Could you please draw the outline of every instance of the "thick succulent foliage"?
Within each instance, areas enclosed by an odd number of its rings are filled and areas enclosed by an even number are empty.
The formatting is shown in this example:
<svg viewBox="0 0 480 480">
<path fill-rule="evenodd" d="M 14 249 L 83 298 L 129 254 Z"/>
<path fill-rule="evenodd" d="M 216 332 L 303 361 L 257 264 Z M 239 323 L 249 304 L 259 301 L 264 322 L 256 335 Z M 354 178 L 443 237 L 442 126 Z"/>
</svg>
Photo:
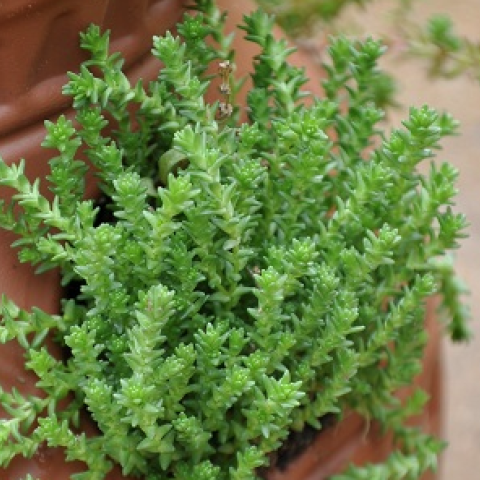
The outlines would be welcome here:
<svg viewBox="0 0 480 480">
<path fill-rule="evenodd" d="M 24 162 L 10 166 L 0 162 L 0 184 L 15 189 L 11 204 L 4 201 L 0 224 L 17 233 L 20 259 L 38 266 L 39 271 L 60 267 L 64 285 L 74 286 L 79 293 L 64 300 L 60 315 L 49 315 L 37 309 L 26 312 L 4 297 L 1 306 L 0 342 L 18 341 L 25 349 L 26 366 L 37 374 L 43 395 L 36 397 L 0 390 L 0 400 L 10 417 L 0 420 L 0 464 L 6 466 L 16 455 L 31 456 L 42 442 L 66 448 L 68 460 L 82 460 L 87 470 L 74 479 L 103 479 L 115 461 L 125 473 L 145 479 L 254 480 L 292 429 L 301 430 L 306 423 L 320 428 L 323 415 L 354 409 L 394 430 L 399 448 L 384 464 L 353 468 L 338 478 L 413 478 L 434 465 L 441 443 L 403 425 L 406 417 L 422 408 L 427 398 L 418 392 L 405 405 L 395 401 L 394 392 L 417 375 L 426 338 L 423 329 L 425 299 L 438 293 L 450 320 L 447 327 L 458 340 L 466 335 L 461 293 L 446 254 L 463 234 L 466 219 L 452 210 L 457 172 L 449 163 L 433 163 L 425 176 L 417 172 L 418 163 L 432 159 L 442 137 L 454 133 L 456 121 L 427 107 L 412 108 L 402 128 L 386 134 L 381 123 L 384 113 L 374 102 L 381 44 L 373 40 L 358 43 L 342 38 L 331 39 L 322 99 L 303 94 L 304 72 L 288 64 L 289 47 L 271 36 L 272 19 L 258 11 L 245 19 L 246 38 L 262 47 L 254 62 L 248 105 L 237 104 L 230 38 L 220 34 L 224 19 L 209 0 L 197 1 L 198 15 L 186 16 L 177 36 L 154 37 L 152 53 L 164 64 L 155 82 L 132 85 L 122 71 L 122 57 L 108 54 L 108 35 L 91 26 L 80 41 L 91 56 L 63 89 L 77 111 L 75 122 L 63 117 L 46 125 L 45 147 L 59 151 L 50 162 L 51 199 L 40 194 L 39 179 L 32 182 L 24 175 Z M 229 81 L 228 105 L 221 91 L 215 104 L 208 104 L 204 98 L 211 79 L 206 68 L 212 62 L 220 63 L 220 77 Z M 93 164 L 103 196 L 103 205 L 85 198 L 85 173 Z M 85 406 L 98 426 L 100 434 L 91 438 L 77 432 L 79 413 Z M 70 352 L 60 361 L 50 354 L 44 340 L 51 334 Z M 250 121 L 241 124 L 237 118 L 246 110 Z"/>
</svg>

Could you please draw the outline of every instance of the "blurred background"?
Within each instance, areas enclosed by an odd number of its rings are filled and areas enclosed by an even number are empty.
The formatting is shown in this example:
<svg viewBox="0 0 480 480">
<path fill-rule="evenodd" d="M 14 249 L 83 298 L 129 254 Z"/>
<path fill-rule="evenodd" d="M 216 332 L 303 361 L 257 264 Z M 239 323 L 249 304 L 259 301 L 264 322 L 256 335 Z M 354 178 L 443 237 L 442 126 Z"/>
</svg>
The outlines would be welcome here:
<svg viewBox="0 0 480 480">
<path fill-rule="evenodd" d="M 305 0 L 272 2 L 265 0 L 265 3 L 296 4 L 297 12 L 305 11 L 313 5 L 326 5 L 321 15 L 335 15 L 344 4 L 348 4 L 334 22 L 330 20 L 309 30 L 305 27 L 312 15 L 306 15 L 302 18 L 285 14 L 286 26 L 307 35 L 302 44 L 314 53 L 320 53 L 328 30 L 344 32 L 361 37 L 367 35 L 384 38 L 390 48 L 383 60 L 383 67 L 396 79 L 398 91 L 395 98 L 400 107 L 391 111 L 388 121 L 391 126 L 398 126 L 407 115 L 409 106 L 419 106 L 425 103 L 441 111 L 449 111 L 461 124 L 459 136 L 450 138 L 443 142 L 444 148 L 437 156 L 440 161 L 449 161 L 460 170 L 456 211 L 466 213 L 470 224 L 469 238 L 464 240 L 460 250 L 455 253 L 457 271 L 472 293 L 466 298 L 471 310 L 470 328 L 473 332 L 473 339 L 468 343 L 454 344 L 444 341 L 446 374 L 445 387 L 445 437 L 449 444 L 442 459 L 441 480 L 480 480 L 480 415 L 476 412 L 480 402 L 480 324 L 477 320 L 480 316 L 480 22 L 480 0 L 366 0 Z M 462 59 L 462 48 L 456 53 L 457 65 L 464 71 L 453 78 L 446 78 L 442 75 L 432 75 L 432 56 L 438 55 L 438 51 L 422 44 L 421 37 L 428 36 L 427 20 L 437 14 L 449 15 L 455 34 L 466 45 L 471 42 L 465 50 L 467 56 Z M 410 34 L 421 39 L 416 44 L 417 55 L 407 54 L 412 45 L 408 40 Z M 403 6 L 409 9 L 408 18 L 392 14 Z M 447 44 L 449 36 L 440 32 Z M 420 28 L 411 30 L 410 22 Z M 450 47 L 458 48 L 453 39 Z M 364 4 L 363 10 L 358 4 Z"/>
</svg>

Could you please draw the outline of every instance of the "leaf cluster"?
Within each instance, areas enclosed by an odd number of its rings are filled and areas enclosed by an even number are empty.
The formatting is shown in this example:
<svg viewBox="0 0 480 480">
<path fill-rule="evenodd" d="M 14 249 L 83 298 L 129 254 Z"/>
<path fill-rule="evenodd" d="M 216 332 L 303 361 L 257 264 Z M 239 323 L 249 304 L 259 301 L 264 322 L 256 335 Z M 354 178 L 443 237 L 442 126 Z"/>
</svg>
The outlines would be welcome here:
<svg viewBox="0 0 480 480">
<path fill-rule="evenodd" d="M 428 74 L 433 77 L 453 78 L 466 74 L 476 80 L 480 80 L 480 42 L 468 38 L 457 33 L 455 24 L 448 15 L 436 14 L 429 18 L 425 25 L 419 25 L 411 20 L 404 22 L 396 22 L 408 44 L 408 54 L 426 60 Z M 401 20 L 408 19 L 406 12 Z"/>
<path fill-rule="evenodd" d="M 316 26 L 320 22 L 328 22 L 335 18 L 349 5 L 365 6 L 371 0 L 308 0 L 300 2 L 294 2 L 287 0 L 257 0 L 258 4 L 267 11 L 276 15 L 278 22 L 285 31 L 294 36 L 305 36 L 305 29 L 311 29 Z"/>
<path fill-rule="evenodd" d="M 24 162 L 10 166 L 0 161 L 0 184 L 15 190 L 12 201 L 2 203 L 1 224 L 19 235 L 20 259 L 38 266 L 39 271 L 60 267 L 64 284 L 79 292 L 64 300 L 62 314 L 53 316 L 36 309 L 28 313 L 3 297 L 0 341 L 17 341 L 25 348 L 26 366 L 37 374 L 43 395 L 24 397 L 17 392 L 0 392 L 1 402 L 12 418 L 0 420 L 1 465 L 6 465 L 17 455 L 30 456 L 42 442 L 66 448 L 67 459 L 84 461 L 87 470 L 73 478 L 103 479 L 115 461 L 125 474 L 148 479 L 251 480 L 293 429 L 301 430 L 306 423 L 320 428 L 323 415 L 353 408 L 395 430 L 400 450 L 380 468 L 382 479 L 425 471 L 433 465 L 438 443 L 421 441 L 402 424 L 407 416 L 423 406 L 422 400 L 401 406 L 393 394 L 418 374 L 425 339 L 423 324 L 426 298 L 439 293 L 455 316 L 451 329 L 459 339 L 465 334 L 464 314 L 450 266 L 442 259 L 464 234 L 465 217 L 452 211 L 457 173 L 450 164 L 432 164 L 426 176 L 415 170 L 420 162 L 432 159 L 442 137 L 454 133 L 456 121 L 427 107 L 413 108 L 403 127 L 386 136 L 380 123 L 384 113 L 375 102 L 376 63 L 384 48 L 376 41 L 353 42 L 341 37 L 330 41 L 323 98 L 304 98 L 305 72 L 288 64 L 289 48 L 271 35 L 273 19 L 258 11 L 245 19 L 246 38 L 262 47 L 255 59 L 247 107 L 249 123 L 238 124 L 235 115 L 219 118 L 219 102 L 210 105 L 203 99 L 210 81 L 205 62 L 234 60 L 220 31 L 224 20 L 209 0 L 197 1 L 198 16 L 186 16 L 179 30 L 183 37 L 154 37 L 152 53 L 164 64 L 155 82 L 131 84 L 123 72 L 121 55 L 108 53 L 108 34 L 92 26 L 82 37 L 82 46 L 92 55 L 64 88 L 76 111 L 75 122 L 62 117 L 46 124 L 45 147 L 59 151 L 50 162 L 50 199 L 40 193 L 40 178 L 32 182 L 24 174 Z M 103 196 L 103 205 L 85 198 L 86 164 L 93 164 Z M 85 405 L 101 432 L 93 438 L 78 433 L 79 414 Z M 44 341 L 51 333 L 70 353 L 64 361 L 53 358 Z M 375 478 L 367 472 L 347 478 Z"/>
</svg>

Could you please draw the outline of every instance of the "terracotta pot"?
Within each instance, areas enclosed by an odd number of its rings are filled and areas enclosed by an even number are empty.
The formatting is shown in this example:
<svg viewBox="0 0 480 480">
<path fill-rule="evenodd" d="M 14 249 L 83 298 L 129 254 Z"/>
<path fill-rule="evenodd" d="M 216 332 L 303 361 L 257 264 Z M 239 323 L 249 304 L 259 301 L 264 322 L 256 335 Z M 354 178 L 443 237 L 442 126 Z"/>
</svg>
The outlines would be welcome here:
<svg viewBox="0 0 480 480">
<path fill-rule="evenodd" d="M 356 413 L 350 413 L 340 422 L 331 426 L 326 426 L 325 430 L 319 433 L 313 443 L 299 456 L 282 469 L 278 468 L 270 470 L 266 475 L 266 480 L 324 480 L 332 475 L 340 473 L 351 463 L 358 465 L 383 461 L 392 451 L 393 443 L 391 435 L 383 435 L 377 424 L 369 424 Z M 427 306 L 426 328 L 429 334 L 429 338 L 423 360 L 423 369 L 416 379 L 413 386 L 404 389 L 398 393 L 400 398 L 405 398 L 417 386 L 428 392 L 431 398 L 425 409 L 419 416 L 412 418 L 410 424 L 420 427 L 424 432 L 440 437 L 442 430 L 443 393 L 442 388 L 443 370 L 440 327 L 435 317 L 436 302 L 430 301 Z M 436 476 L 435 472 L 427 472 L 422 476 L 422 480 L 435 480 Z"/>
</svg>

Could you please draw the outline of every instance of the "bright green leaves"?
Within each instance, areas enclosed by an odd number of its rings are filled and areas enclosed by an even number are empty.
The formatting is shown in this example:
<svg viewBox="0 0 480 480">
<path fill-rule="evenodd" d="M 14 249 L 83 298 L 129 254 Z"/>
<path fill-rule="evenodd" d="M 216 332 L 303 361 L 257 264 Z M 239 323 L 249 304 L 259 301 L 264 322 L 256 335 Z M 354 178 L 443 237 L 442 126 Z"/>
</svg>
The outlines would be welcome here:
<svg viewBox="0 0 480 480">
<path fill-rule="evenodd" d="M 174 144 L 186 157 L 191 163 L 201 171 L 208 171 L 213 174 L 217 174 L 219 166 L 219 156 L 217 151 L 211 148 L 207 148 L 207 138 L 206 133 L 198 131 L 198 126 L 195 132 L 191 126 L 186 126 L 185 128 L 175 134 L 174 139 Z"/>
<path fill-rule="evenodd" d="M 307 80 L 302 69 L 290 65 L 287 60 L 288 56 L 294 51 L 287 43 L 285 39 L 274 38 L 272 31 L 274 20 L 259 10 L 244 18 L 245 26 L 240 27 L 247 32 L 246 39 L 259 45 L 262 49 L 262 54 L 255 57 L 254 62 L 254 72 L 252 76 L 254 86 L 249 92 L 247 96 L 250 120 L 263 128 L 273 119 L 283 117 L 286 113 L 290 114 L 294 111 L 296 102 L 307 95 L 299 89 L 305 84 Z"/>
<path fill-rule="evenodd" d="M 111 462 L 100 448 L 99 442 L 92 442 L 87 439 L 85 434 L 74 434 L 70 429 L 67 421 L 61 421 L 53 416 L 48 417 L 39 419 L 39 427 L 35 430 L 34 436 L 38 435 L 41 438 L 46 438 L 48 446 L 53 447 L 62 447 L 66 448 L 68 453 L 66 458 L 71 461 L 78 460 L 83 461 L 88 467 L 88 476 L 93 480 L 102 480 L 110 470 L 112 466 Z M 79 479 L 87 479 L 86 473 L 75 475 Z"/>
<path fill-rule="evenodd" d="M 125 108 L 128 102 L 141 100 L 143 95 L 140 82 L 135 89 L 131 87 L 128 77 L 122 71 L 123 60 L 118 52 L 111 55 L 108 54 L 109 48 L 109 38 L 108 33 L 101 35 L 98 27 L 91 25 L 83 37 L 81 44 L 82 48 L 89 50 L 92 54 L 92 58 L 81 65 L 79 74 L 68 72 L 70 82 L 62 88 L 64 94 L 72 96 L 74 100 L 74 107 L 80 109 L 91 104 L 96 105 L 98 104 L 104 108 L 108 105 L 113 107 L 111 112 L 116 120 L 125 120 Z M 99 68 L 103 76 L 103 80 L 91 71 L 93 66 Z"/>
<path fill-rule="evenodd" d="M 287 432 L 284 427 L 290 423 L 290 413 L 295 407 L 299 405 L 299 400 L 304 396 L 304 392 L 300 392 L 300 382 L 291 382 L 290 375 L 287 371 L 279 380 L 265 376 L 262 379 L 264 389 L 264 393 L 258 390 L 249 409 L 245 411 L 246 423 L 246 427 L 249 431 L 249 435 L 263 437 L 260 441 L 260 448 L 266 450 L 272 450 L 280 446 L 280 441 L 286 437 Z"/>
<path fill-rule="evenodd" d="M 426 107 L 412 109 L 404 127 L 387 136 L 377 127 L 384 114 L 376 97 L 384 77 L 375 65 L 384 47 L 370 39 L 362 43 L 340 38 L 332 40 L 324 85 L 326 97 L 302 105 L 304 72 L 287 64 L 291 49 L 271 36 L 272 19 L 258 12 L 246 19 L 247 37 L 263 49 L 254 61 L 253 87 L 247 96 L 251 123 L 236 126 L 234 114 L 228 121 L 215 121 L 217 105 L 207 105 L 203 95 L 210 81 L 204 74 L 212 59 L 234 59 L 220 30 L 224 20 L 210 0 L 197 1 L 198 16 L 186 16 L 179 39 L 170 34 L 154 39 L 153 54 L 166 65 L 148 88 L 129 85 L 119 54 L 108 54 L 108 36 L 93 26 L 81 38 L 91 57 L 63 90 L 75 101 L 77 127 L 64 117 L 48 123 L 44 146 L 59 152 L 50 162 L 52 202 L 41 193 L 40 180 L 30 181 L 21 164 L 8 166 L 0 161 L 0 185 L 14 189 L 13 202 L 2 202 L 2 224 L 19 235 L 20 259 L 62 269 L 64 285 L 74 280 L 78 294 L 64 303 L 63 317 L 34 310 L 30 314 L 2 298 L 0 342 L 17 341 L 26 349 L 26 366 L 36 374 L 45 399 L 0 392 L 1 405 L 11 417 L 0 422 L 2 466 L 18 455 L 30 456 L 42 441 L 67 448 L 67 457 L 85 462 L 89 470 L 77 478 L 103 478 L 115 460 L 125 473 L 150 479 L 255 480 L 257 471 L 293 428 L 299 430 L 307 423 L 321 428 L 321 416 L 351 407 L 393 429 L 402 441 L 402 452 L 389 458 L 385 465 L 356 471 L 351 478 L 393 478 L 422 471 L 433 463 L 438 446 L 427 441 L 422 445 L 402 425 L 418 402 L 416 396 L 404 407 L 392 400 L 395 389 L 411 382 L 418 370 L 425 341 L 423 304 L 429 295 L 439 292 L 452 319 L 448 327 L 456 340 L 467 334 L 461 288 L 444 253 L 464 237 L 465 218 L 453 212 L 457 171 L 448 164 L 433 165 L 426 176 L 414 170 L 420 161 L 432 158 L 444 136 L 455 132 L 456 122 Z M 75 157 L 80 150 L 93 165 L 104 197 L 97 205 L 83 198 L 86 162 Z M 89 439 L 75 432 L 82 406 L 86 406 L 101 433 Z M 71 354 L 64 362 L 53 358 L 45 347 L 45 337 L 54 330 Z M 42 411 L 48 413 L 30 439 L 26 434 Z M 72 391 L 75 399 L 63 411 L 56 407 Z M 218 52 L 204 41 L 210 36 L 218 42 Z"/>
<path fill-rule="evenodd" d="M 266 464 L 268 462 L 259 448 L 254 446 L 251 446 L 237 453 L 237 467 L 235 468 L 231 467 L 229 472 L 231 480 L 257 480 L 258 478 L 255 473 L 256 469 Z"/>
<path fill-rule="evenodd" d="M 350 466 L 345 473 L 332 476 L 332 480 L 387 480 L 417 479 L 425 472 L 431 469 L 436 470 L 437 464 L 436 458 L 442 451 L 444 446 L 442 442 L 420 433 L 417 429 L 409 428 L 404 430 L 401 441 L 409 443 L 408 453 L 403 453 L 399 451 L 395 451 L 388 457 L 384 463 L 378 464 L 368 464 L 362 467 L 358 467 Z"/>
<path fill-rule="evenodd" d="M 146 228 L 146 224 L 143 213 L 147 208 L 146 200 L 147 194 L 146 186 L 138 174 L 134 172 L 129 172 L 122 174 L 113 181 L 114 191 L 112 198 L 119 208 L 113 214 L 121 220 L 126 229 L 132 229 L 140 232 Z"/>
<path fill-rule="evenodd" d="M 194 478 L 200 480 L 225 480 L 225 476 L 221 474 L 221 470 L 220 467 L 216 466 L 209 461 L 206 461 L 192 465 L 179 463 L 175 469 L 175 480 L 189 480 Z"/>
<path fill-rule="evenodd" d="M 407 130 L 395 130 L 389 139 L 384 142 L 383 151 L 389 161 L 400 162 L 400 168 L 405 171 L 410 171 L 421 161 L 433 156 L 433 150 L 439 148 L 439 141 L 443 136 L 454 134 L 458 125 L 449 115 L 440 115 L 434 110 L 426 106 L 419 108 L 411 108 L 408 120 L 404 121 L 403 123 Z"/>
<path fill-rule="evenodd" d="M 168 33 L 163 37 L 154 37 L 152 53 L 167 65 L 181 65 L 184 54 L 185 47 L 182 45 L 179 37 L 173 37 L 172 33 Z"/>
<path fill-rule="evenodd" d="M 196 76 L 205 70 L 205 65 L 195 66 L 186 56 L 186 44 L 181 41 L 179 37 L 173 37 L 169 31 L 164 37 L 154 37 L 152 54 L 164 63 L 164 66 L 159 74 L 159 78 L 166 90 L 162 91 L 168 122 L 174 122 L 181 126 L 186 125 L 186 119 L 204 124 L 208 123 L 207 119 L 212 116 L 205 104 L 203 96 L 208 86 L 208 82 Z M 210 60 L 212 55 L 207 55 L 206 61 Z M 170 88 L 174 93 L 167 92 Z"/>
<path fill-rule="evenodd" d="M 63 332 L 65 329 L 65 325 L 61 316 L 50 315 L 35 307 L 29 312 L 19 308 L 14 302 L 3 294 L 1 298 L 0 307 L 0 315 L 1 319 L 0 328 L 0 343 L 6 343 L 11 340 L 16 339 L 24 349 L 28 349 L 29 347 L 38 348 L 43 342 L 48 332 L 52 329 L 57 329 Z"/>
<path fill-rule="evenodd" d="M 201 421 L 195 417 L 188 417 L 183 411 L 172 423 L 176 433 L 176 438 L 180 444 L 183 444 L 187 451 L 192 453 L 194 462 L 197 463 L 204 454 L 204 452 L 213 451 L 213 448 L 210 447 L 208 443 L 212 435 L 211 432 L 205 431 Z"/>
</svg>

